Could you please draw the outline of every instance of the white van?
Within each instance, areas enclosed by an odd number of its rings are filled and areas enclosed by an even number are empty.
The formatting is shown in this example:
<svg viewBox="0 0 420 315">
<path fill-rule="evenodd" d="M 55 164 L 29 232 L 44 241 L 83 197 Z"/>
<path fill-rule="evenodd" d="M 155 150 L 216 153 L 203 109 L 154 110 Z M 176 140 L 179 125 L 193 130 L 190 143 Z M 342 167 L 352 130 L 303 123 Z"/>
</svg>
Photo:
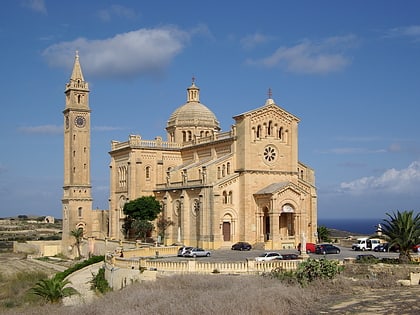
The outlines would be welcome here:
<svg viewBox="0 0 420 315">
<path fill-rule="evenodd" d="M 369 238 L 365 237 L 366 238 L 359 238 L 357 239 L 357 243 L 352 244 L 352 249 L 355 250 L 359 250 L 363 251 L 368 250 L 372 250 L 381 243 L 380 239 Z"/>
</svg>

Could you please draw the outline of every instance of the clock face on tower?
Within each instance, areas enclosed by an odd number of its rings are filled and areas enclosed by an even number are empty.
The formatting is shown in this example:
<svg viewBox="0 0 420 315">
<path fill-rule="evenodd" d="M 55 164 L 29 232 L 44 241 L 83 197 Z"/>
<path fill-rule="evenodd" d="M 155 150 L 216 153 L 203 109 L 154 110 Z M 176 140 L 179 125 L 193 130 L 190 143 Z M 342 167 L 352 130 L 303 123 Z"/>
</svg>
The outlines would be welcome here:
<svg viewBox="0 0 420 315">
<path fill-rule="evenodd" d="M 86 119 L 82 116 L 76 116 L 75 121 L 75 125 L 80 128 L 85 126 L 86 122 Z"/>
</svg>

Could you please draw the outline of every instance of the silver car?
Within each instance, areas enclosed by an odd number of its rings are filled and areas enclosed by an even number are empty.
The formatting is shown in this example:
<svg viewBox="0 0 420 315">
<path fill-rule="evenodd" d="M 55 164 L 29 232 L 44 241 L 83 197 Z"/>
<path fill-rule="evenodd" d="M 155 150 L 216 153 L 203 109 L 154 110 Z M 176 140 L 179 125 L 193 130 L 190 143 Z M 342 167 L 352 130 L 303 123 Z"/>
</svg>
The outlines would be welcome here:
<svg viewBox="0 0 420 315">
<path fill-rule="evenodd" d="M 259 262 L 275 260 L 282 259 L 282 255 L 276 252 L 266 252 L 255 258 L 256 261 Z"/>
<path fill-rule="evenodd" d="M 208 257 L 211 255 L 210 251 L 202 249 L 203 248 L 191 248 L 185 252 L 183 256 L 186 257 Z"/>
</svg>

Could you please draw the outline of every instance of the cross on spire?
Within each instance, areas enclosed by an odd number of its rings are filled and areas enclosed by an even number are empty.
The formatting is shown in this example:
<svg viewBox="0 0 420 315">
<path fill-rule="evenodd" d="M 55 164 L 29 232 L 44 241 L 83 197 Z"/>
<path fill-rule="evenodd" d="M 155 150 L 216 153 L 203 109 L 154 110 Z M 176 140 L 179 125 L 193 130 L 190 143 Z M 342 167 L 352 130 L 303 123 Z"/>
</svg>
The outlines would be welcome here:
<svg viewBox="0 0 420 315">
<path fill-rule="evenodd" d="M 272 99 L 272 90 L 270 87 L 268 90 L 268 98 L 271 99 Z"/>
</svg>

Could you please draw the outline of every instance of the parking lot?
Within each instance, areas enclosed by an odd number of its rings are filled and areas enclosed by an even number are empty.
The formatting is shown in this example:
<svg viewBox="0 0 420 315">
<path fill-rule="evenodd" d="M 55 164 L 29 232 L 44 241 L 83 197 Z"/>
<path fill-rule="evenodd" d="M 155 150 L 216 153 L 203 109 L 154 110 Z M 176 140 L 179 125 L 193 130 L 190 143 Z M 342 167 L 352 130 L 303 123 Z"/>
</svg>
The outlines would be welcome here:
<svg viewBox="0 0 420 315">
<path fill-rule="evenodd" d="M 281 254 L 292 253 L 298 253 L 298 250 L 265 250 L 253 249 L 249 251 L 238 251 L 227 249 L 221 249 L 217 250 L 211 250 L 211 257 L 186 258 L 188 257 L 161 257 L 162 259 L 167 260 L 180 260 L 197 259 L 205 261 L 239 261 L 254 260 L 258 256 L 263 253 L 268 251 L 277 252 Z M 389 252 L 359 251 L 355 251 L 350 248 L 337 246 L 340 248 L 340 254 L 329 254 L 325 255 L 309 254 L 310 257 L 316 258 L 320 258 L 344 260 L 346 258 L 356 258 L 357 255 L 364 254 L 372 254 L 379 258 L 397 258 L 399 253 Z"/>
</svg>

